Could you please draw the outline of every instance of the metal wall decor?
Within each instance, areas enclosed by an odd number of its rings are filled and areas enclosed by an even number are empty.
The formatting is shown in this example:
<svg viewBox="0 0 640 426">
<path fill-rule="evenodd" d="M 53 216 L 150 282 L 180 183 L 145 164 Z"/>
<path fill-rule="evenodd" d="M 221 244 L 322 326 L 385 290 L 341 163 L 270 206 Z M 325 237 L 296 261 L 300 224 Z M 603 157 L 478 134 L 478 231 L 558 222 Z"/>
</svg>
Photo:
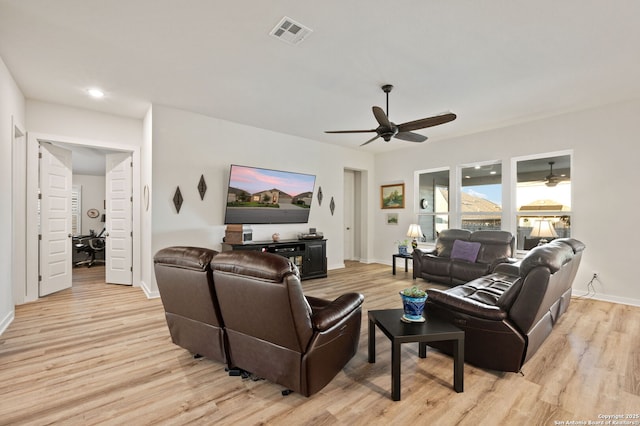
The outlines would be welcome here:
<svg viewBox="0 0 640 426">
<path fill-rule="evenodd" d="M 207 189 L 207 186 L 203 176 L 202 174 L 199 182 L 198 185 L 198 191 L 202 201 L 203 199 Z"/>
<path fill-rule="evenodd" d="M 183 202 L 183 198 L 179 187 L 179 185 L 176 190 L 173 198 L 173 202 L 178 214 L 179 214 Z"/>
<path fill-rule="evenodd" d="M 319 205 L 321 205 L 323 197 L 322 189 L 320 186 L 318 190 L 318 194 L 317 196 Z"/>
<path fill-rule="evenodd" d="M 335 198 L 331 197 L 330 205 L 330 209 L 332 216 L 333 216 L 335 208 L 335 204 L 334 199 Z"/>
</svg>

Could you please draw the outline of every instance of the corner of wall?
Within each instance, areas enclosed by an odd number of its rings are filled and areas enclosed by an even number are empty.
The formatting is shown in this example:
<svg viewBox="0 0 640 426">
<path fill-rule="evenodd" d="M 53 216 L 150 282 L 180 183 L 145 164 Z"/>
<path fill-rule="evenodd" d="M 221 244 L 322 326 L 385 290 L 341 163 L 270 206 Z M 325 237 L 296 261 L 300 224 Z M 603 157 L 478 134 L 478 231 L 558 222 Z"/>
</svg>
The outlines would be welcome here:
<svg viewBox="0 0 640 426">
<path fill-rule="evenodd" d="M 158 291 L 152 291 L 146 283 L 145 281 L 140 281 L 140 286 L 148 299 L 153 299 L 161 297 Z"/>
<path fill-rule="evenodd" d="M 0 334 L 1 336 L 13 321 L 15 317 L 15 311 L 13 308 L 12 310 L 8 312 L 6 316 L 0 321 Z"/>
</svg>

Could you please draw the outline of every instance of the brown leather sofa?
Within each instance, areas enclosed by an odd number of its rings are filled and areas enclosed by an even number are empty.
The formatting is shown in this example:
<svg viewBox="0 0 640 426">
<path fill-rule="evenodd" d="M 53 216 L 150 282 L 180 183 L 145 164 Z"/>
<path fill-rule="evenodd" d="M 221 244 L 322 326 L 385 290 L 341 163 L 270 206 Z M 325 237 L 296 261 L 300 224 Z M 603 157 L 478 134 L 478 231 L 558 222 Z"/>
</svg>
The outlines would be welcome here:
<svg viewBox="0 0 640 426">
<path fill-rule="evenodd" d="M 303 296 L 299 273 L 295 265 L 285 258 L 275 254 L 246 251 L 232 251 L 218 254 L 212 261 L 214 281 L 228 340 L 229 357 L 233 366 L 282 385 L 305 396 L 321 391 L 357 352 L 361 323 L 361 306 L 365 297 L 358 293 L 346 293 L 333 301 Z"/>
<path fill-rule="evenodd" d="M 576 239 L 561 238 L 531 250 L 522 260 L 512 264 L 505 263 L 498 265 L 491 274 L 447 290 L 429 289 L 426 310 L 428 316 L 434 315 L 447 319 L 465 331 L 465 361 L 483 368 L 504 371 L 518 372 L 540 347 L 569 305 L 571 296 L 571 287 L 577 271 L 585 245 Z M 429 344 L 451 354 L 451 349 L 445 342 Z"/>
<path fill-rule="evenodd" d="M 186 349 L 194 354 L 203 356 L 209 359 L 226 363 L 227 357 L 222 317 L 213 285 L 213 276 L 210 262 L 218 252 L 204 248 L 175 246 L 160 250 L 154 257 L 154 268 L 158 287 L 165 311 L 165 316 L 173 343 Z"/>
<path fill-rule="evenodd" d="M 507 231 L 477 231 L 473 232 L 461 229 L 448 229 L 440 231 L 434 250 L 414 249 L 413 254 L 413 279 L 419 278 L 451 285 L 462 284 L 491 273 L 498 264 L 511 261 L 514 252 L 515 240 L 512 234 Z M 475 253 L 471 254 L 456 249 L 462 244 Z M 461 254 L 456 256 L 456 251 Z"/>
</svg>

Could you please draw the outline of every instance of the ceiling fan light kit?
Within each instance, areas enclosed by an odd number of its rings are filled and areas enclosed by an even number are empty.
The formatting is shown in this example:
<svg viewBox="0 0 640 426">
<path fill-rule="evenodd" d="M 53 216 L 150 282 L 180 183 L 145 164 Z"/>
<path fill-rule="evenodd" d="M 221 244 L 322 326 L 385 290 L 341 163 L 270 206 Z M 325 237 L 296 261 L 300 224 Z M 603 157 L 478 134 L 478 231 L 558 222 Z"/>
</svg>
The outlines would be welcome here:
<svg viewBox="0 0 640 426">
<path fill-rule="evenodd" d="M 326 131 L 325 133 L 364 133 L 375 132 L 376 135 L 359 146 L 366 145 L 380 138 L 388 142 L 394 137 L 401 140 L 412 142 L 423 142 L 427 140 L 426 136 L 413 132 L 413 131 L 446 123 L 456 119 L 456 114 L 450 112 L 439 115 L 407 122 L 397 125 L 389 120 L 389 94 L 393 88 L 393 85 L 387 84 L 380 87 L 386 95 L 386 112 L 376 105 L 372 107 L 373 114 L 379 126 L 375 129 L 361 130 Z"/>
<path fill-rule="evenodd" d="M 553 174 L 553 165 L 556 162 L 552 161 L 551 160 L 548 164 L 550 165 L 550 174 L 546 176 L 545 181 L 545 185 L 548 187 L 554 187 L 558 184 L 559 180 L 559 178 L 557 175 Z"/>
</svg>

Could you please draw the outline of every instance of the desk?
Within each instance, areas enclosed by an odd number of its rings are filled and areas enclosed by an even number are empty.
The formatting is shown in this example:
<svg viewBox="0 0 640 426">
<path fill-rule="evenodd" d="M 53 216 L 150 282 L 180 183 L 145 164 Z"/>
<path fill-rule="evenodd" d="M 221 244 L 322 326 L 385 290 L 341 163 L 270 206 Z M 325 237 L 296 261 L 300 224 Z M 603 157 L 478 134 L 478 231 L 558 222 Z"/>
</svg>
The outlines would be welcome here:
<svg viewBox="0 0 640 426">
<path fill-rule="evenodd" d="M 427 342 L 444 341 L 453 341 L 453 355 L 454 373 L 453 386 L 456 392 L 463 392 L 464 366 L 464 331 L 449 323 L 435 317 L 428 317 L 425 323 L 406 323 L 400 320 L 403 313 L 403 309 L 388 309 L 384 310 L 368 310 L 368 332 L 369 336 L 368 347 L 368 363 L 375 363 L 375 325 L 392 341 L 392 353 L 391 362 L 392 366 L 391 377 L 391 392 L 393 401 L 399 401 L 401 393 L 401 344 L 415 342 L 419 343 L 419 358 L 427 358 Z"/>
<path fill-rule="evenodd" d="M 396 259 L 399 258 L 404 259 L 405 265 L 405 272 L 408 272 L 408 260 L 412 260 L 412 254 L 403 254 L 397 253 L 392 255 L 392 274 L 396 276 Z"/>
</svg>

